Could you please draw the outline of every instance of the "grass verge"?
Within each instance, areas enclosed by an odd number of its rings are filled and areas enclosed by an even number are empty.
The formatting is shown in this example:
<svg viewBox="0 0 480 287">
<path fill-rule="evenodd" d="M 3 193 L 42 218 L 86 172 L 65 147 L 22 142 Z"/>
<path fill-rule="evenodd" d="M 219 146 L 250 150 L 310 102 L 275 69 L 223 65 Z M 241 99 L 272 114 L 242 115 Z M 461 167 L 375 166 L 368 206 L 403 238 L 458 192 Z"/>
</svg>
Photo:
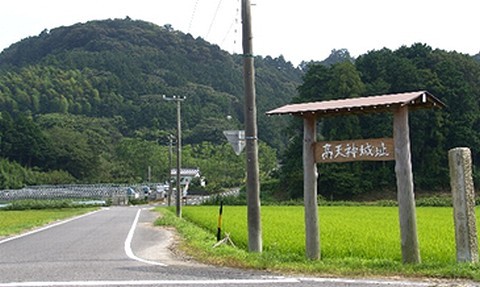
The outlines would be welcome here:
<svg viewBox="0 0 480 287">
<path fill-rule="evenodd" d="M 83 214 L 97 209 L 92 207 L 93 208 L 73 208 L 55 209 L 33 210 L 0 210 L 0 237 L 18 234 L 33 228 L 45 225 L 52 222 Z"/>
<path fill-rule="evenodd" d="M 446 262 L 440 263 L 432 261 L 415 265 L 403 264 L 397 259 L 374 259 L 343 256 L 344 257 L 327 257 L 317 261 L 308 260 L 294 252 L 290 253 L 281 252 L 267 248 L 261 253 L 249 253 L 243 248 L 239 248 L 228 245 L 222 245 L 213 249 L 216 239 L 215 233 L 186 220 L 177 218 L 172 210 L 165 208 L 156 209 L 164 215 L 157 220 L 156 225 L 174 226 L 182 238 L 179 248 L 188 255 L 199 261 L 216 265 L 277 271 L 284 273 L 295 273 L 324 276 L 387 277 L 399 276 L 406 277 L 424 277 L 450 279 L 468 279 L 480 281 L 480 264 L 460 264 L 453 262 Z"/>
</svg>

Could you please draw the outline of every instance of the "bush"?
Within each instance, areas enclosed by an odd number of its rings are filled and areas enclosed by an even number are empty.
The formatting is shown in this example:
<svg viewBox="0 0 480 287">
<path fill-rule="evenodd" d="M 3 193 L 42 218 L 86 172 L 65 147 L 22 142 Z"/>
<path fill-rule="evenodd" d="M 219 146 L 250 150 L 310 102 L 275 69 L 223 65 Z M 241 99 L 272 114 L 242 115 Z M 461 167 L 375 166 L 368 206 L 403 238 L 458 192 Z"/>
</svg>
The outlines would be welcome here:
<svg viewBox="0 0 480 287">
<path fill-rule="evenodd" d="M 128 203 L 131 205 L 138 205 L 147 204 L 148 202 L 148 200 L 144 197 L 137 198 L 137 199 L 133 197 L 129 197 L 128 199 Z"/>
<path fill-rule="evenodd" d="M 418 198 L 416 201 L 416 206 L 420 206 L 439 207 L 450 207 L 453 205 L 451 196 L 442 196 L 444 197 L 438 196 L 432 196 L 428 197 Z"/>
<path fill-rule="evenodd" d="M 28 185 L 54 184 L 63 183 L 74 183 L 75 179 L 72 175 L 65 171 L 61 171 L 55 170 L 47 172 L 42 172 L 35 168 L 33 169 L 26 168 L 15 162 L 12 162 L 5 159 L 0 159 L 0 189 L 18 189 Z"/>
<path fill-rule="evenodd" d="M 33 210 L 52 209 L 75 208 L 91 206 L 98 206 L 102 204 L 95 202 L 84 204 L 78 201 L 68 200 L 19 200 L 17 201 L 13 201 L 9 204 L 4 207 L 3 210 Z"/>
</svg>

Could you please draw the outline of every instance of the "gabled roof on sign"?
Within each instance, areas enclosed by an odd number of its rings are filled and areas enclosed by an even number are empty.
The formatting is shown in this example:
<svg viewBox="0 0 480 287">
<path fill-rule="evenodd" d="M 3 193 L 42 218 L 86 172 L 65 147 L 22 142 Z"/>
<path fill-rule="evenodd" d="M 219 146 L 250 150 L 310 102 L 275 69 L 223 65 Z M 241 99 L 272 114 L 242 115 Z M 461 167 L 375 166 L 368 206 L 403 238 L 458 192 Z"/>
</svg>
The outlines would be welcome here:
<svg viewBox="0 0 480 287">
<path fill-rule="evenodd" d="M 411 92 L 354 98 L 294 104 L 289 104 L 267 112 L 266 115 L 281 115 L 286 114 L 303 116 L 312 115 L 319 117 L 344 115 L 349 114 L 368 113 L 392 111 L 399 107 L 406 105 L 413 108 L 425 108 L 444 107 L 446 105 L 427 91 Z"/>
</svg>

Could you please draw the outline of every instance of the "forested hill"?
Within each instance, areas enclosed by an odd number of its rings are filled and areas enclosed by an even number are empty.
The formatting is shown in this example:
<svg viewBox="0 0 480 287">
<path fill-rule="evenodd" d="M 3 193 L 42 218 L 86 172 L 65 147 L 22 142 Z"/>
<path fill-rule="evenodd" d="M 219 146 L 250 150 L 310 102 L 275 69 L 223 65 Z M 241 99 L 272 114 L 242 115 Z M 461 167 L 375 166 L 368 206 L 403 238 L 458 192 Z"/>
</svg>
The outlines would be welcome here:
<svg viewBox="0 0 480 287">
<path fill-rule="evenodd" d="M 52 113 L 83 115 L 90 117 L 120 117 L 126 125 L 121 129 L 126 136 L 142 131 L 157 135 L 175 128 L 175 109 L 173 104 L 161 100 L 161 95 L 187 97 L 182 109 L 186 143 L 195 143 L 205 141 L 218 142 L 223 140 L 221 131 L 230 128 L 240 128 L 243 121 L 243 103 L 242 56 L 228 53 L 200 38 L 195 39 L 190 35 L 174 30 L 169 24 L 162 27 L 146 22 L 127 19 L 95 21 L 43 31 L 40 35 L 28 38 L 12 45 L 0 54 L 0 110 L 14 113 L 27 112 L 33 115 Z M 289 102 L 296 93 L 296 87 L 300 84 L 302 72 L 281 57 L 276 59 L 256 57 L 256 82 L 260 138 L 276 148 L 283 148 L 283 137 L 279 136 L 285 126 L 284 119 L 265 120 L 263 111 Z M 227 120 L 227 116 L 231 116 L 233 120 Z"/>
</svg>

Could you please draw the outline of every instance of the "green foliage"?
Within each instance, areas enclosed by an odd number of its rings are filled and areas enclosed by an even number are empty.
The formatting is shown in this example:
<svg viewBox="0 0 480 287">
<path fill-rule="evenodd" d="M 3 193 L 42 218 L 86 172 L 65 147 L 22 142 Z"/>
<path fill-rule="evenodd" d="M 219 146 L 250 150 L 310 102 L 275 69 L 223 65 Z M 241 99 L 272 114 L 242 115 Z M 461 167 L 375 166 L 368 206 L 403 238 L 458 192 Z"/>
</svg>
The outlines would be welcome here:
<svg viewBox="0 0 480 287">
<path fill-rule="evenodd" d="M 223 196 L 219 194 L 212 195 L 208 200 L 202 203 L 202 205 L 211 206 L 220 206 L 221 202 L 225 205 L 232 206 L 245 206 L 247 203 L 246 198 L 246 194 L 247 193 L 243 192 L 238 195 L 235 195 Z"/>
<path fill-rule="evenodd" d="M 138 198 L 130 197 L 129 196 L 128 201 L 129 205 L 143 205 L 148 204 L 148 200 L 143 197 Z"/>
<path fill-rule="evenodd" d="M 447 151 L 453 147 L 466 146 L 472 149 L 475 182 L 478 187 L 477 170 L 480 154 L 475 147 L 480 145 L 480 97 L 480 64 L 469 56 L 440 50 L 433 50 L 426 45 L 415 44 L 410 47 L 402 47 L 396 51 L 385 49 L 370 52 L 359 57 L 354 64 L 345 62 L 327 67 L 319 65 L 310 65 L 299 90 L 299 95 L 295 102 L 317 101 L 369 95 L 374 95 L 423 90 L 429 91 L 447 105 L 446 109 L 438 111 L 415 111 L 410 114 L 409 119 L 413 169 L 415 185 L 418 190 L 437 191 L 449 190 Z M 318 166 L 319 174 L 319 193 L 327 198 L 338 199 L 350 199 L 360 194 L 369 192 L 395 188 L 395 181 L 393 163 L 379 163 L 358 162 L 345 164 L 323 164 Z M 337 140 L 369 138 L 392 137 L 392 116 L 388 114 L 377 114 L 365 116 L 352 116 L 319 120 L 319 140 Z M 301 168 L 301 145 L 299 141 L 301 137 L 301 123 L 295 122 L 296 139 L 282 156 L 282 187 L 294 197 L 300 197 L 302 189 L 300 185 L 303 175 Z"/>
<path fill-rule="evenodd" d="M 24 168 L 20 164 L 4 159 L 0 159 L 0 189 L 18 189 L 28 185 L 54 184 L 63 183 L 74 183 L 75 179 L 68 173 L 64 171 L 54 170 L 46 172 Z"/>
<path fill-rule="evenodd" d="M 42 172 L 61 171 L 72 176 L 77 182 L 147 182 L 147 168 L 152 168 L 152 181 L 165 181 L 168 173 L 168 151 L 165 145 L 170 134 L 175 134 L 176 121 L 174 104 L 162 100 L 161 95 L 183 95 L 188 99 L 182 103 L 182 143 L 184 147 L 183 166 L 200 167 L 210 184 L 209 190 L 242 184 L 244 158 L 234 156 L 224 145 L 225 139 L 221 131 L 229 129 L 240 129 L 244 117 L 243 104 L 242 56 L 229 54 L 199 38 L 195 39 L 169 27 L 161 27 L 142 21 L 133 21 L 129 18 L 91 22 L 44 31 L 38 36 L 25 39 L 4 50 L 0 56 L 0 156 L 19 163 L 24 167 Z M 291 100 L 300 82 L 302 72 L 280 57 L 276 59 L 257 57 L 255 62 L 257 79 L 259 131 L 261 142 L 268 144 L 269 148 L 261 148 L 262 179 L 275 168 L 275 150 L 281 150 L 286 146 L 282 131 L 287 119 L 268 120 L 263 112 Z M 25 181 L 7 185 L 21 187 Z"/>
<path fill-rule="evenodd" d="M 0 186 L 4 189 L 9 189 L 20 188 L 24 185 L 27 180 L 26 175 L 27 171 L 23 168 L 19 164 L 14 162 L 10 162 L 4 159 L 0 159 Z"/>
<path fill-rule="evenodd" d="M 93 211 L 95 209 L 90 207 L 88 208 L 65 208 L 61 209 L 25 210 L 20 211 L 18 210 L 0 210 L 0 236 L 6 236 L 15 234 L 37 227 L 59 220 Z"/>
<path fill-rule="evenodd" d="M 224 188 L 241 186 L 244 185 L 245 175 L 245 151 L 237 157 L 229 143 L 225 143 L 216 147 L 207 141 L 197 145 L 187 146 L 183 149 L 184 161 L 183 166 L 199 167 L 207 182 L 207 190 L 210 192 L 216 192 L 220 191 Z M 260 180 L 264 180 L 270 177 L 270 173 L 276 168 L 276 154 L 274 150 L 263 142 L 259 142 L 259 149 Z"/>
<path fill-rule="evenodd" d="M 0 157 L 21 166 L 4 165 L 0 171 L 0 186 L 17 188 L 26 184 L 70 182 L 143 182 L 148 180 L 147 167 L 152 169 L 151 181 L 165 181 L 168 173 L 168 150 L 165 146 L 169 135 L 174 134 L 176 125 L 175 104 L 161 100 L 161 95 L 180 95 L 188 97 L 182 104 L 182 123 L 184 152 L 182 166 L 199 167 L 209 183 L 207 189 L 211 192 L 227 187 L 243 185 L 245 157 L 236 157 L 224 144 L 223 130 L 240 129 L 244 118 L 242 68 L 242 55 L 231 55 L 202 39 L 173 30 L 171 26 L 160 27 L 150 23 L 127 18 L 84 23 L 53 29 L 23 40 L 0 53 Z M 296 68 L 282 57 L 255 57 L 259 142 L 265 147 L 260 147 L 261 180 L 265 181 L 274 175 L 280 179 L 281 192 L 294 199 L 302 196 L 301 140 L 302 126 L 300 121 L 282 117 L 267 118 L 264 112 L 289 102 L 315 101 L 418 90 L 427 90 L 447 104 L 448 108 L 442 111 L 412 112 L 410 119 L 413 168 L 416 188 L 423 190 L 445 190 L 449 187 L 446 153 L 451 147 L 465 146 L 472 147 L 475 183 L 479 187 L 478 165 L 480 153 L 473 148 L 480 145 L 479 61 L 459 53 L 434 50 L 422 43 L 394 50 L 384 49 L 361 55 L 354 62 L 346 49 L 333 50 L 331 56 L 320 65 L 313 63 Z M 393 163 L 357 163 L 319 166 L 321 195 L 330 199 L 350 199 L 367 192 L 392 189 L 395 185 Z M 391 116 L 387 114 L 321 120 L 319 124 L 319 140 L 391 137 Z M 276 152 L 281 154 L 281 170 L 277 171 Z"/>
<path fill-rule="evenodd" d="M 53 152 L 51 144 L 48 139 L 31 117 L 29 117 L 24 114 L 19 114 L 13 117 L 7 112 L 0 112 L 0 156 L 19 163 L 25 166 L 31 167 L 36 166 L 46 165 L 51 158 Z"/>
<path fill-rule="evenodd" d="M 217 145 L 222 138 L 218 132 L 229 114 L 237 124 L 243 117 L 243 103 L 242 58 L 237 55 L 233 56 L 200 38 L 195 39 L 169 27 L 160 27 L 147 22 L 115 19 L 116 20 L 95 21 L 46 31 L 38 36 L 25 39 L 0 53 L 0 108 L 16 112 L 28 111 L 34 113 L 69 113 L 100 117 L 122 116 L 130 133 L 143 128 L 154 129 L 172 129 L 175 125 L 174 109 L 172 105 L 162 101 L 160 96 L 151 96 L 164 94 L 186 96 L 188 100 L 184 103 L 182 112 L 186 136 L 185 143 L 193 143 L 213 140 Z M 262 140 L 278 148 L 283 148 L 285 144 L 279 133 L 284 120 L 267 122 L 263 112 L 289 101 L 300 81 L 302 72 L 280 57 L 276 59 L 257 57 L 256 61 L 257 91 L 263 97 L 258 97 L 259 127 Z M 203 132 L 212 123 L 216 124 L 217 132 Z"/>
<path fill-rule="evenodd" d="M 2 208 L 2 210 L 38 210 L 53 209 L 82 208 L 101 205 L 98 203 L 81 203 L 81 201 L 65 200 L 45 200 L 18 200 L 10 202 L 6 207 Z"/>
<path fill-rule="evenodd" d="M 430 196 L 426 197 L 421 197 L 417 199 L 416 200 L 416 206 L 420 206 L 439 207 L 452 207 L 453 203 L 452 202 L 452 198 L 449 196 Z"/>
<path fill-rule="evenodd" d="M 250 253 L 246 251 L 247 245 L 246 207 L 225 206 L 223 212 L 223 232 L 228 233 L 238 248 L 223 245 L 217 248 L 210 248 L 215 242 L 218 214 L 218 206 L 188 206 L 183 209 L 183 220 L 176 218 L 173 214 L 162 208 L 161 224 L 176 226 L 184 238 L 183 246 L 187 245 L 187 252 L 198 259 L 209 262 L 220 262 L 225 265 L 244 266 L 274 270 L 288 270 L 304 273 L 366 276 L 383 275 L 425 276 L 439 278 L 465 278 L 478 280 L 478 264 L 459 264 L 455 262 L 454 230 L 450 208 L 417 208 L 420 249 L 422 258 L 422 264 L 410 265 L 401 263 L 401 249 L 398 222 L 398 211 L 396 207 L 372 207 L 346 206 L 323 207 L 319 213 L 322 231 L 322 260 L 312 261 L 305 258 L 304 221 L 303 207 L 270 206 L 262 208 L 263 245 L 265 250 L 261 253 Z"/>
</svg>

